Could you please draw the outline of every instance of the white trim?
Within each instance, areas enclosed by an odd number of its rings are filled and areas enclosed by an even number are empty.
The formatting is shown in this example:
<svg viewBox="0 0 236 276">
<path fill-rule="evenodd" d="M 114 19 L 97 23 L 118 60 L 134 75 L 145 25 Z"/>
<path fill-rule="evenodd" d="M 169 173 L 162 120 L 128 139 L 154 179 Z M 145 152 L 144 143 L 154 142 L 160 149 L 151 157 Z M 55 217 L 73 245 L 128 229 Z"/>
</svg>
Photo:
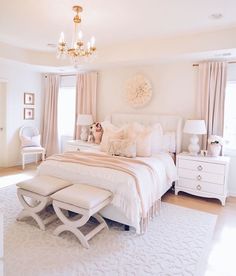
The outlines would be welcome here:
<svg viewBox="0 0 236 276">
<path fill-rule="evenodd" d="M 227 156 L 236 156 L 236 149 L 228 148 L 225 147 L 224 150 L 224 154 Z"/>
</svg>

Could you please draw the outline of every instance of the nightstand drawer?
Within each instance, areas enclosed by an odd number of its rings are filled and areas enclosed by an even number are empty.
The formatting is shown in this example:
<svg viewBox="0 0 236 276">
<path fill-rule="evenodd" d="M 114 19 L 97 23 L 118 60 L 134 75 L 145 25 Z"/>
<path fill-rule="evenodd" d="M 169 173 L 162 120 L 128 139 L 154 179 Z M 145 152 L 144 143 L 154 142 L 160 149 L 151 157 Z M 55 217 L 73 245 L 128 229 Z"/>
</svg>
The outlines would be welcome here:
<svg viewBox="0 0 236 276">
<path fill-rule="evenodd" d="M 178 176 L 181 178 L 186 178 L 195 180 L 199 182 L 209 182 L 222 185 L 224 184 L 224 175 L 220 174 L 207 173 L 205 172 L 194 171 L 186 169 L 179 168 L 178 171 Z"/>
<path fill-rule="evenodd" d="M 179 159 L 178 163 L 178 167 L 181 168 L 197 171 L 202 172 L 206 172 L 210 173 L 221 174 L 223 175 L 225 172 L 225 166 L 220 164 L 209 163 L 205 162 L 193 161 L 185 159 Z"/>
<path fill-rule="evenodd" d="M 201 182 L 193 180 L 185 179 L 180 178 L 178 181 L 178 185 L 187 189 L 190 189 L 196 192 L 204 192 L 216 194 L 223 194 L 224 192 L 224 186 L 206 182 Z"/>
</svg>

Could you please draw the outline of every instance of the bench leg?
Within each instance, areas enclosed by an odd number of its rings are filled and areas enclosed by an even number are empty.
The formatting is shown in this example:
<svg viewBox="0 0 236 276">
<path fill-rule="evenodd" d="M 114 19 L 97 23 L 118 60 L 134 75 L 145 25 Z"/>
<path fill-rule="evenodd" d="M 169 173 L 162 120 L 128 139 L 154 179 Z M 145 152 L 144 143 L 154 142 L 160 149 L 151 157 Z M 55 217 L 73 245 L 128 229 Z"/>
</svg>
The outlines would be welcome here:
<svg viewBox="0 0 236 276">
<path fill-rule="evenodd" d="M 106 223 L 104 219 L 99 215 L 98 214 L 94 214 L 93 216 L 100 224 L 97 226 L 85 236 L 78 228 L 84 225 L 89 221 L 90 215 L 86 214 L 83 214 L 81 218 L 77 220 L 73 221 L 72 221 L 66 217 L 62 210 L 62 209 L 65 210 L 65 208 L 70 208 L 70 204 L 61 203 L 58 201 L 53 200 L 53 206 L 56 213 L 58 217 L 62 222 L 63 224 L 57 227 L 54 231 L 54 235 L 59 236 L 62 232 L 67 231 L 71 232 L 76 236 L 83 246 L 84 247 L 88 249 L 89 247 L 88 240 L 90 240 L 93 236 L 99 232 L 104 228 L 108 228 Z"/>
<path fill-rule="evenodd" d="M 38 225 L 41 230 L 45 230 L 45 225 L 46 225 L 58 218 L 55 214 L 43 220 L 39 215 L 40 212 L 45 209 L 49 202 L 50 202 L 50 198 L 37 195 L 31 192 L 18 188 L 17 193 L 19 200 L 21 203 L 23 207 L 23 209 L 18 216 L 17 218 L 18 222 L 27 217 L 31 217 L 36 221 Z M 25 197 L 30 197 L 28 198 L 32 199 L 37 202 L 37 205 L 31 205 L 26 201 Z"/>
</svg>

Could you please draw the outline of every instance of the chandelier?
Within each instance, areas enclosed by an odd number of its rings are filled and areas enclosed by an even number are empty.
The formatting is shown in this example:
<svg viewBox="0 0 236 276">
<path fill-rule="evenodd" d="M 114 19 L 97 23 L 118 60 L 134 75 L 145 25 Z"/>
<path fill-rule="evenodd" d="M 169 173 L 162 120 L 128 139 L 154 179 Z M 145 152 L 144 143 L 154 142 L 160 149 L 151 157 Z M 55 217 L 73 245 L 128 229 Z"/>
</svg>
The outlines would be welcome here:
<svg viewBox="0 0 236 276">
<path fill-rule="evenodd" d="M 74 33 L 71 45 L 71 47 L 69 47 L 65 39 L 63 31 L 60 36 L 60 38 L 58 44 L 57 57 L 60 59 L 67 57 L 70 57 L 75 66 L 78 65 L 79 61 L 84 57 L 88 57 L 92 55 L 96 50 L 95 43 L 95 38 L 91 37 L 90 41 L 85 45 L 85 43 L 83 40 L 83 34 L 81 30 L 79 32 L 78 27 L 79 23 L 81 23 L 81 19 L 79 13 L 83 12 L 83 8 L 80 6 L 73 6 L 73 10 L 76 14 L 73 19 L 74 25 Z"/>
</svg>

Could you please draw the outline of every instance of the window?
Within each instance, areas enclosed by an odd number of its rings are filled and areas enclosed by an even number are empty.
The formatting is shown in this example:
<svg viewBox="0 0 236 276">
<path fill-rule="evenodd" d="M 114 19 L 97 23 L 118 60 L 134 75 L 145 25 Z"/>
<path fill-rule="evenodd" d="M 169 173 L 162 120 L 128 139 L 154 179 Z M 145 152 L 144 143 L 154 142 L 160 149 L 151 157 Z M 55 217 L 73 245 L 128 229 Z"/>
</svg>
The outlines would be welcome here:
<svg viewBox="0 0 236 276">
<path fill-rule="evenodd" d="M 236 81 L 234 82 L 228 82 L 226 88 L 225 107 L 225 122 L 224 133 L 224 137 L 227 142 L 226 147 L 232 149 L 236 149 Z"/>
<path fill-rule="evenodd" d="M 61 149 L 62 152 L 66 141 L 72 139 L 74 134 L 75 118 L 75 104 L 76 94 L 75 87 L 62 87 L 59 89 L 58 104 L 58 130 L 59 138 Z"/>
</svg>

